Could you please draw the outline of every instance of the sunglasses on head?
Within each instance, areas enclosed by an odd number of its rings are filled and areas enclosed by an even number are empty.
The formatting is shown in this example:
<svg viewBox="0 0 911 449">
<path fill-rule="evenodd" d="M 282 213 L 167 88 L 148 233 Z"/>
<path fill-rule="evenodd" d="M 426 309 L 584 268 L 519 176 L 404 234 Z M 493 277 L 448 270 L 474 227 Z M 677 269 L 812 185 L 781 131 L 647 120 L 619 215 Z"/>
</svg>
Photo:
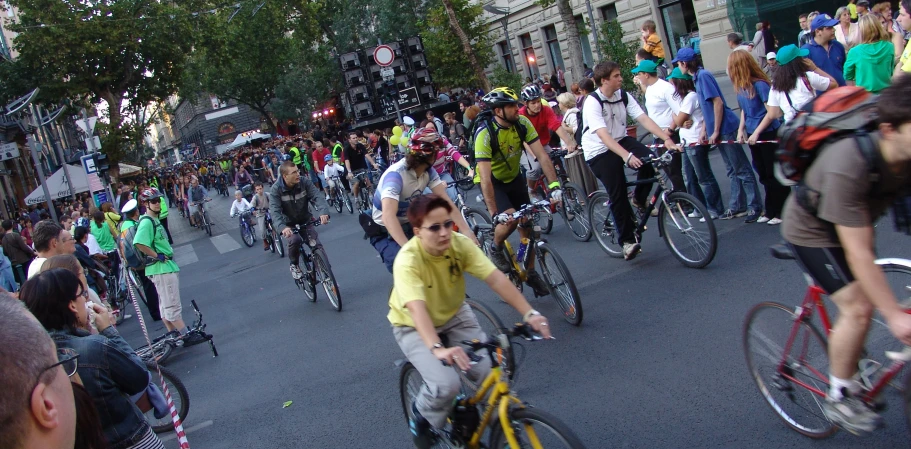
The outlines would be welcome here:
<svg viewBox="0 0 911 449">
<path fill-rule="evenodd" d="M 421 229 L 426 229 L 434 233 L 438 232 L 444 227 L 447 229 L 452 229 L 454 225 L 454 221 L 448 220 L 442 224 L 437 223 L 430 226 L 425 227 L 421 227 Z"/>
</svg>

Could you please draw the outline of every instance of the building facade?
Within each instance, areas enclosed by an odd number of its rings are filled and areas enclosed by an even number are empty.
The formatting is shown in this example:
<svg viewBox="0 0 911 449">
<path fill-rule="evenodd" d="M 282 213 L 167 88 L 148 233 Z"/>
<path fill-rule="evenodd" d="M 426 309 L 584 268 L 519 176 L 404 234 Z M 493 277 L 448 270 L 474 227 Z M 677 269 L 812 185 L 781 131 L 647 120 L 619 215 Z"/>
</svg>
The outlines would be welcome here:
<svg viewBox="0 0 911 449">
<path fill-rule="evenodd" d="M 172 126 L 176 127 L 180 137 L 179 151 L 183 159 L 215 155 L 226 145 L 234 141 L 238 134 L 267 128 L 260 114 L 245 105 L 219 99 L 212 94 L 192 101 L 188 99 L 180 99 L 174 109 L 174 121 Z"/>
</svg>

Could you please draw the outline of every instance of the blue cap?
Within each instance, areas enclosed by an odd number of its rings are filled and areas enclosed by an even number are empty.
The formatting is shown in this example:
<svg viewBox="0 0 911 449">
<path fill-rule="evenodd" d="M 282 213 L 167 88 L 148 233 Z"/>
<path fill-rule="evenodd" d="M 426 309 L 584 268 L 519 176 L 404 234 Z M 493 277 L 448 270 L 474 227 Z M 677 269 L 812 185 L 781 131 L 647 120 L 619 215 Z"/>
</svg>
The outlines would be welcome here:
<svg viewBox="0 0 911 449">
<path fill-rule="evenodd" d="M 695 51 L 691 48 L 686 48 L 679 50 L 675 58 L 671 62 L 675 64 L 679 62 L 688 62 L 693 60 L 697 57 Z"/>
<path fill-rule="evenodd" d="M 840 22 L 838 19 L 834 19 L 827 14 L 818 14 L 813 20 L 811 24 L 811 31 L 815 32 L 817 28 L 824 27 L 833 27 Z"/>
</svg>

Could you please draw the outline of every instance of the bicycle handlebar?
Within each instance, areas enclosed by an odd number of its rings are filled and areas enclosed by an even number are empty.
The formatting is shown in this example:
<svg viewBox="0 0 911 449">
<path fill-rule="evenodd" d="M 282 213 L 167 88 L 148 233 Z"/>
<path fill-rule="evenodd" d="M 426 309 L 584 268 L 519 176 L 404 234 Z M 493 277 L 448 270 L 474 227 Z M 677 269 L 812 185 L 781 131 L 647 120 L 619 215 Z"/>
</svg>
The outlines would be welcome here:
<svg viewBox="0 0 911 449">
<path fill-rule="evenodd" d="M 507 222 L 511 219 L 514 220 L 531 215 L 544 209 L 550 207 L 550 202 L 545 200 L 540 200 L 531 204 L 527 204 L 517 211 L 511 214 L 502 213 L 492 217 L 493 224 L 503 224 Z"/>
<path fill-rule="evenodd" d="M 673 158 L 673 154 L 669 151 L 660 156 L 656 156 L 653 154 L 647 157 L 639 159 L 642 163 L 646 163 L 654 165 L 656 167 L 663 167 L 668 165 L 672 162 Z"/>
<path fill-rule="evenodd" d="M 313 219 L 310 223 L 303 225 L 303 226 L 307 226 L 311 225 L 315 227 L 321 226 L 322 224 L 320 220 L 318 219 Z M 302 227 L 302 225 L 298 224 L 296 224 L 292 227 L 288 227 L 292 230 L 293 233 L 297 234 L 301 231 Z"/>
<path fill-rule="evenodd" d="M 520 337 L 528 341 L 534 341 L 543 340 L 543 337 L 535 333 L 531 326 L 526 323 L 515 323 L 512 329 L 505 330 L 503 333 L 488 337 L 488 340 L 483 342 L 477 339 L 460 341 L 460 344 L 467 347 L 466 352 L 471 361 L 470 363 L 474 365 L 483 360 L 483 356 L 479 355 L 475 352 L 486 349 L 491 354 L 498 349 L 508 349 L 511 345 L 509 338 Z M 440 362 L 445 366 L 450 366 L 445 360 Z"/>
</svg>

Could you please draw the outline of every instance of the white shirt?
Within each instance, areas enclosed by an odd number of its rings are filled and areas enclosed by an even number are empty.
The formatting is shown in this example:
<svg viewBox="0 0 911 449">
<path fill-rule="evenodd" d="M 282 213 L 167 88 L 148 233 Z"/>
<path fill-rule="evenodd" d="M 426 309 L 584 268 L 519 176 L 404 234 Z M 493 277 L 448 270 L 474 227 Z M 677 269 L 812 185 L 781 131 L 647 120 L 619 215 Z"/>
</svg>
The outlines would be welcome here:
<svg viewBox="0 0 911 449">
<path fill-rule="evenodd" d="M 657 125 L 663 129 L 671 128 L 673 124 L 673 114 L 680 112 L 680 103 L 675 96 L 675 89 L 672 84 L 659 78 L 654 84 L 646 88 L 645 97 L 645 104 L 648 115 Z"/>
<path fill-rule="evenodd" d="M 252 208 L 251 204 L 244 198 L 242 196 L 239 200 L 235 199 L 231 207 L 229 214 L 233 218 L 235 215 L 243 213 Z"/>
<path fill-rule="evenodd" d="M 39 273 L 44 263 L 46 262 L 47 258 L 37 257 L 30 263 L 27 275 L 28 280 Z"/>
<path fill-rule="evenodd" d="M 423 195 L 425 187 L 431 189 L 441 184 L 445 185 L 436 170 L 428 169 L 420 176 L 416 176 L 415 170 L 408 170 L 404 159 L 391 165 L 383 174 L 380 179 L 373 197 L 373 220 L 378 224 L 385 227 L 382 216 L 383 198 L 390 198 L 398 201 L 398 209 L 395 214 L 401 224 L 407 223 L 406 213 L 411 199 Z"/>
<path fill-rule="evenodd" d="M 90 233 L 87 234 L 88 240 L 87 238 L 86 246 L 88 249 L 89 255 L 102 254 L 104 253 L 101 248 L 96 239 L 94 235 Z"/>
<path fill-rule="evenodd" d="M 572 134 L 574 135 L 579 125 L 577 117 L 578 108 L 574 107 L 565 112 L 562 120 L 562 124 L 569 126 L 572 130 Z M 575 152 L 567 154 L 566 158 L 570 158 L 575 157 L 581 154 L 580 150 Z"/>
<path fill-rule="evenodd" d="M 779 107 L 783 113 L 785 122 L 789 121 L 794 118 L 800 108 L 816 97 L 815 90 L 823 91 L 829 88 L 830 80 L 813 72 L 806 72 L 805 74 L 810 86 L 813 90 L 808 89 L 806 84 L 803 79 L 798 79 L 796 83 L 796 87 L 786 94 L 778 90 L 773 86 L 770 92 L 767 105 Z M 790 104 L 787 98 L 790 97 Z"/>
<path fill-rule="evenodd" d="M 704 127 L 704 116 L 696 92 L 689 92 L 683 99 L 680 104 L 679 112 L 688 114 L 693 123 L 689 129 L 680 127 L 679 132 L 681 140 L 687 143 L 693 143 L 698 142 L 701 132 Z"/>
<path fill-rule="evenodd" d="M 325 165 L 323 170 L 325 178 L 329 178 L 337 176 L 341 176 L 344 172 L 342 165 L 337 163 L 333 163 L 333 165 Z"/>
<path fill-rule="evenodd" d="M 644 112 L 633 96 L 628 94 L 628 104 L 625 109 L 621 100 L 619 89 L 608 100 L 598 88 L 595 93 L 603 102 L 604 106 L 593 98 L 586 97 L 583 104 L 583 125 L 582 148 L 585 159 L 589 160 L 609 150 L 595 132 L 599 129 L 606 128 L 613 139 L 618 141 L 627 135 L 627 117 L 635 119 L 641 116 Z"/>
</svg>

